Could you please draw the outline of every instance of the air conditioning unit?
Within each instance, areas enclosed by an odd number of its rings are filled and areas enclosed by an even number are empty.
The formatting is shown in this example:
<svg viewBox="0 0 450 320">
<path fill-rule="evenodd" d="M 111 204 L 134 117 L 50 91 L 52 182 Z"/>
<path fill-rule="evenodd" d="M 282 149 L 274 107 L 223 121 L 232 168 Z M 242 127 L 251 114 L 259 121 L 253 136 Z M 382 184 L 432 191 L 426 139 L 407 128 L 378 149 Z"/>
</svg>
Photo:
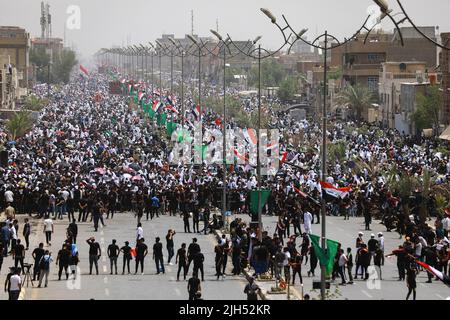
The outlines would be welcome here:
<svg viewBox="0 0 450 320">
<path fill-rule="evenodd" d="M 416 71 L 416 82 L 421 83 L 425 82 L 424 81 L 424 76 L 422 72 L 420 71 Z"/>
</svg>

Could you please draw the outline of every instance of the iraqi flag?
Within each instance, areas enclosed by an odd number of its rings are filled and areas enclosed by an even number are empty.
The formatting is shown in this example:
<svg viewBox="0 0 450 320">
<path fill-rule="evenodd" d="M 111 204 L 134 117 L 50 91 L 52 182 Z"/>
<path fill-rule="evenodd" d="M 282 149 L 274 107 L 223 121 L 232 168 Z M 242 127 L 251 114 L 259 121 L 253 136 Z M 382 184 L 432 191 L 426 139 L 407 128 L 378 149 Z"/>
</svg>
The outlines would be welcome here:
<svg viewBox="0 0 450 320">
<path fill-rule="evenodd" d="M 89 76 L 89 74 L 88 70 L 81 65 L 80 66 L 80 71 L 82 72 L 87 76 Z"/>
<path fill-rule="evenodd" d="M 280 164 L 282 164 L 286 162 L 288 154 L 288 151 L 285 151 L 282 156 L 281 161 L 280 159 Z"/>
<path fill-rule="evenodd" d="M 331 184 L 326 182 L 320 181 L 320 184 L 322 188 L 322 194 L 324 194 L 324 193 L 335 198 L 345 198 L 348 194 L 351 189 L 351 187 L 337 188 L 335 187 Z"/>
<path fill-rule="evenodd" d="M 248 130 L 244 130 L 243 134 L 246 141 L 251 144 L 254 145 L 258 144 L 257 143 L 257 139 L 256 130 L 254 129 L 246 129 Z"/>
<path fill-rule="evenodd" d="M 198 120 L 200 119 L 201 109 L 200 111 L 200 106 L 199 105 L 195 106 L 192 110 L 192 113 L 197 121 Z"/>
<path fill-rule="evenodd" d="M 157 113 L 160 108 L 162 105 L 162 103 L 157 100 L 153 103 L 152 108 L 153 112 Z"/>
<path fill-rule="evenodd" d="M 450 277 L 447 276 L 440 271 L 429 265 L 425 263 L 418 260 L 415 262 L 427 270 L 428 272 L 432 274 L 438 278 L 447 285 L 450 286 Z"/>
<path fill-rule="evenodd" d="M 140 92 L 138 95 L 138 101 L 141 101 L 145 94 L 144 92 Z"/>
<path fill-rule="evenodd" d="M 177 114 L 179 113 L 177 109 L 171 105 L 167 106 L 164 108 L 167 109 Z"/>
</svg>

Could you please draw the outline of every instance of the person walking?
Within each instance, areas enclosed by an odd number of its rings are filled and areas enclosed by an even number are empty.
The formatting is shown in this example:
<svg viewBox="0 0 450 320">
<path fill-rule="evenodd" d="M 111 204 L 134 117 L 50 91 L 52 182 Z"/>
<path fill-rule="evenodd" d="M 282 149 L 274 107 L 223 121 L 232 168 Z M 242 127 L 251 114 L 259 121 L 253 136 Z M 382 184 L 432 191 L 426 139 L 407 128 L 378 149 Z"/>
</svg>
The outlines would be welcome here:
<svg viewBox="0 0 450 320">
<path fill-rule="evenodd" d="M 18 238 L 17 243 L 14 248 L 12 253 L 14 261 L 15 261 L 14 265 L 17 270 L 17 267 L 20 262 L 21 270 L 25 270 L 24 268 L 25 248 L 21 243 L 21 240 L 19 239 Z"/>
<path fill-rule="evenodd" d="M 215 255 L 215 264 L 217 280 L 219 280 L 219 278 L 221 275 L 223 280 L 223 277 L 222 271 L 223 257 L 223 248 L 221 240 L 218 240 L 218 244 L 216 245 L 214 249 Z"/>
<path fill-rule="evenodd" d="M 304 225 L 305 233 L 310 234 L 312 230 L 312 214 L 311 214 L 308 209 L 304 214 Z"/>
<path fill-rule="evenodd" d="M 26 246 L 25 250 L 28 250 L 29 248 L 29 239 L 31 232 L 31 226 L 28 218 L 25 218 L 24 221 L 23 235 L 25 239 L 25 242 Z"/>
<path fill-rule="evenodd" d="M 167 234 L 166 237 L 166 246 L 168 253 L 168 263 L 169 265 L 173 265 L 173 263 L 171 263 L 171 260 L 174 255 L 174 243 L 173 238 L 176 233 L 174 230 L 170 229 L 169 229 Z"/>
<path fill-rule="evenodd" d="M 46 239 L 46 244 L 49 246 L 51 246 L 51 236 L 54 232 L 54 226 L 53 221 L 50 216 L 48 218 L 44 220 L 44 231 Z"/>
<path fill-rule="evenodd" d="M 78 233 L 78 227 L 74 218 L 71 223 L 69 225 L 67 229 L 67 234 L 68 238 L 71 243 L 76 244 L 76 241 Z"/>
<path fill-rule="evenodd" d="M 188 259 L 187 272 L 189 272 L 189 268 L 192 261 L 196 253 L 200 252 L 200 247 L 197 242 L 197 238 L 193 238 L 192 243 L 189 245 L 188 250 Z"/>
<path fill-rule="evenodd" d="M 201 281 L 204 281 L 204 256 L 201 252 L 199 247 L 199 251 L 194 255 L 193 260 L 194 264 L 193 269 L 193 273 L 199 274 L 198 273 L 199 269 L 201 273 Z"/>
<path fill-rule="evenodd" d="M 181 269 L 183 269 L 184 275 L 184 280 L 186 280 L 187 270 L 187 260 L 186 243 L 182 243 L 181 247 L 182 248 L 178 249 L 176 257 L 176 263 L 178 263 L 177 280 L 178 282 L 179 280 Z"/>
<path fill-rule="evenodd" d="M 297 252 L 291 263 L 292 271 L 293 274 L 292 279 L 292 285 L 295 285 L 295 280 L 297 273 L 298 275 L 300 280 L 300 284 L 303 284 L 303 281 L 301 271 L 302 259 L 302 255 L 298 252 Z"/>
<path fill-rule="evenodd" d="M 68 279 L 69 275 L 68 269 L 70 261 L 71 252 L 67 246 L 68 245 L 64 244 L 61 250 L 59 250 L 56 261 L 56 265 L 58 265 L 59 263 L 58 280 L 61 280 L 61 276 L 64 268 L 66 276 L 66 280 Z"/>
<path fill-rule="evenodd" d="M 187 288 L 189 296 L 189 300 L 195 300 L 196 294 L 199 292 L 201 292 L 201 284 L 199 279 L 198 278 L 198 274 L 195 272 L 194 272 L 192 277 L 188 280 L 188 284 Z"/>
<path fill-rule="evenodd" d="M 39 279 L 38 288 L 40 288 L 44 277 L 45 275 L 45 287 L 47 287 L 48 283 L 48 276 L 50 272 L 50 265 L 53 260 L 49 251 L 50 250 L 46 250 L 39 263 L 40 274 Z"/>
<path fill-rule="evenodd" d="M 245 294 L 247 294 L 247 300 L 251 300 L 253 301 L 258 300 L 258 293 L 262 292 L 261 291 L 260 287 L 256 284 L 254 280 L 255 280 L 254 277 L 249 277 L 249 283 L 245 286 L 244 291 Z"/>
<path fill-rule="evenodd" d="M 117 263 L 118 257 L 120 253 L 120 250 L 116 243 L 116 241 L 117 240 L 113 239 L 111 244 L 108 247 L 107 251 L 108 257 L 110 260 L 110 269 L 111 269 L 110 273 L 112 276 L 113 272 L 113 267 L 115 267 L 115 272 L 116 276 L 118 274 L 117 269 Z"/>
<path fill-rule="evenodd" d="M 129 245 L 129 241 L 125 241 L 125 244 L 122 248 L 121 246 L 120 252 L 124 253 L 123 254 L 123 269 L 122 276 L 125 272 L 125 266 L 127 266 L 128 272 L 129 275 L 130 273 L 130 260 L 132 259 L 131 250 L 132 249 Z"/>
<path fill-rule="evenodd" d="M 155 262 L 156 266 L 157 274 L 160 274 L 160 272 L 165 273 L 163 258 L 163 247 L 159 237 L 156 237 L 155 242 L 155 244 L 153 246 L 153 259 Z"/>
<path fill-rule="evenodd" d="M 191 233 L 190 228 L 189 220 L 190 216 L 190 214 L 186 209 L 183 213 L 184 230 L 185 233 Z"/>
<path fill-rule="evenodd" d="M 7 279 L 8 284 L 7 285 L 7 289 L 9 296 L 9 300 L 18 300 L 19 298 L 22 287 L 22 280 L 20 276 L 21 270 L 20 268 L 16 268 L 13 274 L 9 279 Z"/>
<path fill-rule="evenodd" d="M 139 222 L 137 226 L 136 237 L 136 243 L 140 243 L 139 242 L 143 237 L 144 239 L 144 231 L 142 227 L 142 223 Z"/>
<path fill-rule="evenodd" d="M 40 270 L 40 263 L 39 263 L 41 259 L 44 255 L 45 254 L 44 245 L 43 243 L 39 243 L 39 246 L 33 250 L 32 254 L 33 260 L 34 258 L 33 277 L 33 281 L 36 281 L 36 278 L 39 278 Z"/>
<path fill-rule="evenodd" d="M 351 284 L 355 283 L 353 281 L 352 271 L 353 265 L 353 257 L 350 246 L 349 248 L 348 246 L 347 251 L 347 273 L 349 281 L 346 283 Z"/>
<path fill-rule="evenodd" d="M 99 274 L 98 269 L 98 260 L 101 256 L 101 250 L 100 246 L 98 242 L 96 242 L 94 237 L 90 237 L 90 238 L 86 240 L 86 241 L 89 246 L 89 264 L 90 270 L 89 274 L 92 275 L 92 268 L 94 264 L 95 266 L 97 276 Z"/>
<path fill-rule="evenodd" d="M 384 252 L 385 250 L 384 239 L 385 241 L 384 236 L 382 232 L 379 232 L 378 235 L 378 246 L 382 253 L 381 261 L 381 265 L 384 266 L 384 259 L 385 257 Z"/>
<path fill-rule="evenodd" d="M 413 262 L 409 263 L 406 269 L 406 280 L 408 291 L 406 298 L 408 301 L 411 294 L 412 292 L 413 294 L 413 300 L 416 300 L 416 289 L 417 285 L 416 282 L 416 278 L 418 271 L 414 264 L 412 263 Z"/>
<path fill-rule="evenodd" d="M 136 246 L 136 255 L 135 274 L 137 274 L 138 268 L 140 263 L 141 269 L 141 274 L 144 275 L 144 260 L 146 256 L 148 253 L 148 248 L 146 244 L 145 243 L 144 244 L 145 240 L 144 238 L 141 238 Z"/>
<path fill-rule="evenodd" d="M 338 260 L 338 268 L 339 266 L 338 272 L 341 278 L 341 285 L 346 285 L 345 274 L 345 267 L 348 262 L 348 259 L 346 255 L 345 254 L 343 249 L 340 249 L 340 254 Z"/>
</svg>

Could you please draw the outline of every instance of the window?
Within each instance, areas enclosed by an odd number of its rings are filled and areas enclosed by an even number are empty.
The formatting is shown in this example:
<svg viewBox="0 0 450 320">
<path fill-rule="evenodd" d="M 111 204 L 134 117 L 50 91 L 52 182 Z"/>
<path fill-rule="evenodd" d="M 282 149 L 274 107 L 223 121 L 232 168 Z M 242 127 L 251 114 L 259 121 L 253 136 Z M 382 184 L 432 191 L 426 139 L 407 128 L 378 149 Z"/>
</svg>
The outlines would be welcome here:
<svg viewBox="0 0 450 320">
<path fill-rule="evenodd" d="M 368 77 L 368 86 L 369 90 L 373 92 L 377 91 L 378 87 L 378 77 Z"/>
<path fill-rule="evenodd" d="M 377 62 L 378 60 L 378 54 L 371 53 L 369 54 L 368 55 L 368 61 L 371 62 Z"/>
</svg>

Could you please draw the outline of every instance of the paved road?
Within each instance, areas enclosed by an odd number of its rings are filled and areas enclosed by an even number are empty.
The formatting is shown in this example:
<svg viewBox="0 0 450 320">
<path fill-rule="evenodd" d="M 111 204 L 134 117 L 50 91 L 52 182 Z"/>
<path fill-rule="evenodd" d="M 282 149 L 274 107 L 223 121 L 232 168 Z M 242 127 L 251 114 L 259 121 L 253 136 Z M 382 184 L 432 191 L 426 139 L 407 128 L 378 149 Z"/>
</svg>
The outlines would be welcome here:
<svg viewBox="0 0 450 320">
<path fill-rule="evenodd" d="M 184 234 L 182 219 L 178 217 L 162 216 L 152 221 L 143 221 L 144 233 L 150 252 L 145 261 L 145 275 L 110 275 L 109 262 L 105 250 L 113 238 L 117 239 L 119 247 L 127 240 L 134 244 L 136 221 L 131 213 L 116 214 L 113 220 L 105 220 L 107 226 L 94 233 L 93 223 L 80 223 L 78 241 L 80 256 L 79 267 L 82 275 L 75 281 L 57 280 L 57 267 L 53 264 L 48 288 L 32 288 L 30 284 L 20 296 L 24 299 L 123 299 L 187 299 L 187 281 L 176 282 L 176 266 L 166 266 L 166 275 L 156 275 L 156 269 L 151 256 L 151 249 L 156 235 L 164 239 L 168 228 L 172 228 L 178 231 L 175 237 L 175 249 L 178 249 L 182 242 L 191 243 L 193 236 L 197 237 L 205 257 L 205 282 L 202 283 L 204 299 L 227 299 L 231 300 L 244 299 L 243 289 L 246 283 L 244 277 L 228 276 L 223 280 L 216 281 L 213 248 L 216 240 L 212 235 Z M 379 282 L 375 280 L 369 281 L 356 280 L 354 285 L 340 286 L 332 285 L 332 292 L 337 286 L 339 293 L 333 298 L 356 300 L 404 299 L 407 293 L 406 284 L 397 280 L 396 258 L 385 259 L 385 265 L 382 269 L 384 279 Z M 397 246 L 400 242 L 398 234 L 385 232 L 385 227 L 377 222 L 372 224 L 372 231 L 364 231 L 363 218 L 351 218 L 349 222 L 340 217 L 327 217 L 327 233 L 329 238 L 340 241 L 344 248 L 351 247 L 354 254 L 355 241 L 358 231 L 365 232 L 364 239 L 368 240 L 371 232 L 376 234 L 381 230 L 385 236 L 386 253 Z M 437 280 L 431 284 L 425 283 L 428 276 L 423 272 L 418 275 L 417 300 L 442 300 L 450 296 L 450 289 Z M 93 235 L 101 245 L 103 253 L 99 263 L 100 275 L 88 275 L 88 246 L 84 240 Z M 50 249 L 55 257 L 65 237 L 65 229 L 68 224 L 67 219 L 55 221 L 55 233 Z M 31 261 L 31 252 L 34 244 L 45 242 L 41 220 L 33 220 L 31 241 L 32 245 L 27 254 L 26 261 Z M 313 279 L 306 276 L 307 268 L 303 267 L 304 293 L 309 292 L 313 298 L 319 296 L 319 291 L 311 291 Z M 264 227 L 270 234 L 275 230 L 276 217 L 263 217 Z M 0 279 L 4 280 L 9 266 L 13 266 L 12 259 L 9 257 L 4 260 Z M 313 233 L 320 234 L 320 225 L 313 224 Z M 7 299 L 6 293 L 1 292 L 0 299 Z M 122 266 L 122 261 L 119 257 L 119 271 Z M 316 279 L 321 275 L 317 268 Z M 228 262 L 228 273 L 232 262 Z M 134 270 L 134 261 L 130 264 Z M 168 256 L 165 250 L 165 261 Z M 300 290 L 298 283 L 295 288 Z M 240 217 L 248 219 L 245 215 Z M 19 217 L 20 222 L 24 217 Z"/>
<path fill-rule="evenodd" d="M 187 299 L 187 281 L 176 282 L 177 266 L 167 266 L 167 252 L 165 248 L 165 236 L 169 227 L 180 232 L 175 235 L 175 251 L 179 248 L 182 242 L 191 243 L 193 237 L 197 237 L 205 257 L 205 280 L 202 284 L 202 291 L 204 299 L 222 299 L 233 300 L 246 298 L 242 291 L 246 283 L 242 277 L 228 276 L 223 280 L 216 280 L 215 274 L 213 249 L 216 241 L 213 235 L 204 235 L 184 233 L 182 218 L 163 216 L 152 221 L 143 221 L 144 234 L 149 250 L 149 254 L 145 260 L 144 274 L 121 275 L 122 257 L 118 260 L 119 275 L 110 275 L 110 264 L 105 251 L 113 238 L 117 239 L 118 246 L 122 246 L 127 239 L 133 247 L 136 230 L 136 221 L 132 213 L 124 213 L 115 215 L 113 220 L 105 220 L 107 226 L 94 233 L 93 223 L 79 223 L 78 245 L 80 260 L 79 267 L 82 275 L 75 281 L 57 280 L 58 267 L 52 262 L 48 287 L 32 288 L 31 284 L 22 294 L 22 299 L 62 299 L 66 300 L 79 299 L 131 299 L 182 300 Z M 88 247 L 85 240 L 93 235 L 102 247 L 102 256 L 99 261 L 99 275 L 89 275 Z M 156 268 L 152 258 L 152 248 L 156 235 L 163 239 L 164 249 L 166 274 L 156 275 Z M 55 260 L 58 251 L 65 238 L 65 230 L 68 224 L 67 218 L 55 221 L 55 232 L 50 249 Z M 45 242 L 41 220 L 33 220 L 31 243 Z M 1 278 L 3 282 L 9 267 L 13 265 L 12 258 L 8 257 L 4 261 Z M 35 246 L 31 245 L 26 257 L 25 261 L 31 262 L 31 251 Z M 7 293 L 1 292 L 0 299 L 7 299 Z M 134 271 L 134 261 L 131 261 L 132 274 Z M 24 217 L 19 217 L 21 222 Z M 228 267 L 232 266 L 229 261 Z M 190 270 L 192 272 L 192 264 Z"/>
<path fill-rule="evenodd" d="M 372 281 L 355 280 L 353 285 L 339 286 L 332 284 L 332 293 L 338 287 L 339 292 L 335 299 L 363 300 L 402 300 L 406 298 L 407 290 L 406 283 L 398 281 L 398 273 L 396 265 L 396 257 L 385 258 L 385 264 L 382 268 L 382 281 L 376 281 L 375 271 L 373 274 L 374 278 Z M 397 232 L 386 232 L 386 228 L 376 220 L 371 225 L 372 231 L 364 231 L 364 218 L 351 218 L 347 221 L 343 221 L 343 217 L 327 217 L 327 222 L 326 229 L 328 238 L 341 242 L 343 248 L 351 247 L 354 258 L 356 239 L 359 231 L 364 232 L 364 239 L 366 243 L 370 238 L 371 233 L 383 232 L 385 239 L 385 251 L 387 254 L 404 242 L 400 240 Z M 424 282 L 428 280 L 426 272 L 420 272 L 417 278 L 417 300 L 444 300 L 450 296 L 450 288 L 445 286 L 441 281 L 434 281 L 430 284 Z M 263 228 L 273 235 L 276 225 L 276 217 L 263 217 Z M 302 272 L 304 283 L 304 293 L 312 291 L 312 278 L 308 278 L 306 273 L 309 268 L 309 262 L 307 268 L 303 267 Z M 321 224 L 314 224 L 312 233 L 320 236 L 321 228 Z M 312 297 L 318 297 L 320 294 L 320 289 L 310 293 Z M 320 271 L 318 267 L 316 270 L 316 280 L 320 280 Z M 335 281 L 340 284 L 340 278 Z M 355 265 L 352 270 L 354 276 Z M 299 284 L 294 287 L 300 289 Z"/>
</svg>

